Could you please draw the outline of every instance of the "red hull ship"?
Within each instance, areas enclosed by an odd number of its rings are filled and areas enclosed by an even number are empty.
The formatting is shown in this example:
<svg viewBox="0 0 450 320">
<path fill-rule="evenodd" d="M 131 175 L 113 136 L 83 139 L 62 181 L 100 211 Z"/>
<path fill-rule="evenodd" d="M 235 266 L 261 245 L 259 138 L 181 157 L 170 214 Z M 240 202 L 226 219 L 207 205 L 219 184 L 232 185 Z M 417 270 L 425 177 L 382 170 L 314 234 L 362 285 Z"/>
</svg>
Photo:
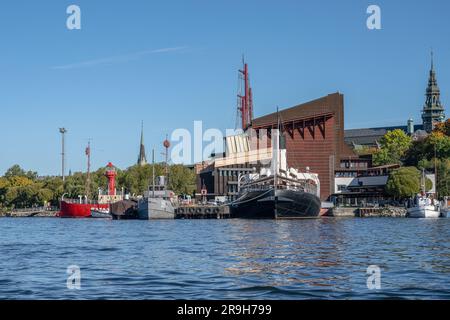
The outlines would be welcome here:
<svg viewBox="0 0 450 320">
<path fill-rule="evenodd" d="M 109 212 L 109 204 L 92 204 L 76 203 L 62 200 L 60 204 L 61 207 L 58 216 L 62 218 L 88 218 L 92 216 L 91 211 L 93 210 L 103 212 Z"/>
<path fill-rule="evenodd" d="M 117 194 L 115 184 L 116 171 L 112 163 L 108 163 L 105 174 L 109 181 L 108 186 L 108 194 L 101 194 L 99 191 L 99 201 L 89 203 L 86 196 L 85 200 L 66 200 L 62 199 L 60 203 L 60 212 L 58 213 L 58 217 L 65 218 L 88 218 L 92 217 L 92 211 L 103 213 L 110 213 L 110 204 L 119 201 L 123 199 L 123 194 Z M 86 152 L 88 155 L 88 150 Z"/>
</svg>

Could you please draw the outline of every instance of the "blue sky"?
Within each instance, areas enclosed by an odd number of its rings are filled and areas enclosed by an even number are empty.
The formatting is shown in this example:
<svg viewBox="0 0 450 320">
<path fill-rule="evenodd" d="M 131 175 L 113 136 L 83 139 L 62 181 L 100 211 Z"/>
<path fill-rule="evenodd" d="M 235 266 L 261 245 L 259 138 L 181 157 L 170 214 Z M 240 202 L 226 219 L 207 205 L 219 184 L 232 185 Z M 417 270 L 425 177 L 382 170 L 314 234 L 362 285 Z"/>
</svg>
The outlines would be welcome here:
<svg viewBox="0 0 450 320">
<path fill-rule="evenodd" d="M 418 1 L 308 0 L 285 1 L 265 0 L 182 0 L 176 1 L 124 0 L 48 0 L 44 1 L 2 0 L 0 6 L 0 135 L 0 174 L 15 163 L 43 174 L 60 174 L 60 139 L 58 128 L 64 125 L 69 131 L 67 138 L 67 167 L 73 171 L 86 170 L 84 151 L 88 139 L 92 139 L 93 166 L 97 168 L 111 161 L 122 169 L 132 165 L 137 159 L 141 120 L 145 120 L 145 139 L 148 154 L 153 146 L 162 152 L 161 141 L 176 128 L 193 129 L 193 120 L 204 120 L 204 128 L 234 128 L 236 121 L 237 70 L 241 65 L 241 57 L 244 53 L 250 67 L 256 116 L 301 103 L 338 91 L 345 95 L 345 126 L 349 128 L 404 124 L 410 116 L 419 122 L 430 62 L 430 47 L 434 48 L 437 74 L 444 105 L 450 105 L 450 23 L 450 2 L 445 0 Z M 70 31 L 66 27 L 66 8 L 72 4 L 80 5 L 82 13 L 82 29 Z M 366 25 L 366 9 L 371 4 L 380 5 L 382 14 L 382 30 L 367 30 Z"/>
</svg>

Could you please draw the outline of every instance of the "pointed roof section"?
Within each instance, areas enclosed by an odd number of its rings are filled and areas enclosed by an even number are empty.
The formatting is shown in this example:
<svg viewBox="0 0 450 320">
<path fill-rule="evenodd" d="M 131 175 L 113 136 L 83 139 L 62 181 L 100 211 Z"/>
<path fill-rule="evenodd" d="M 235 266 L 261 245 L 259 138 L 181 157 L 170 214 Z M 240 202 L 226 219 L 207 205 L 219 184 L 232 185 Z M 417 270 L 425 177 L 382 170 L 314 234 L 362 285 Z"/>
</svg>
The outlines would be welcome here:
<svg viewBox="0 0 450 320">
<path fill-rule="evenodd" d="M 144 141 L 144 125 L 142 120 L 141 130 L 140 147 L 140 151 L 137 163 L 139 166 L 143 166 L 147 164 Z"/>
<path fill-rule="evenodd" d="M 428 85 L 426 91 L 426 100 L 422 112 L 423 128 L 426 132 L 430 133 L 434 127 L 437 122 L 441 122 L 445 120 L 445 111 L 444 107 L 441 103 L 440 98 L 440 90 L 437 81 L 434 63 L 434 53 L 431 49 L 431 66 L 429 74 Z"/>
</svg>

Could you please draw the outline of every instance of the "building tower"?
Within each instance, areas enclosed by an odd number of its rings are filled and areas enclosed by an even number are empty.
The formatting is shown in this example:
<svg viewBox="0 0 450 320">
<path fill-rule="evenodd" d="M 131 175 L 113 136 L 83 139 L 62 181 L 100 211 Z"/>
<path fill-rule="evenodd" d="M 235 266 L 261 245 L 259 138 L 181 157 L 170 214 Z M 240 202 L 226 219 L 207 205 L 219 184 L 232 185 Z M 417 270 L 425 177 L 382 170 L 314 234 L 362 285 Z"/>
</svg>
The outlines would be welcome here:
<svg viewBox="0 0 450 320">
<path fill-rule="evenodd" d="M 440 98 L 440 90 L 437 83 L 436 74 L 434 67 L 434 61 L 433 52 L 431 52 L 431 67 L 429 75 L 428 86 L 426 90 L 426 101 L 422 111 L 423 129 L 424 130 L 429 133 L 434 129 L 436 122 L 443 122 L 445 119 L 444 107 L 441 103 Z"/>
<path fill-rule="evenodd" d="M 141 132 L 140 147 L 140 151 L 137 163 L 139 166 L 143 166 L 147 164 L 147 161 L 145 152 L 144 139 L 143 123 L 142 121 Z"/>
</svg>

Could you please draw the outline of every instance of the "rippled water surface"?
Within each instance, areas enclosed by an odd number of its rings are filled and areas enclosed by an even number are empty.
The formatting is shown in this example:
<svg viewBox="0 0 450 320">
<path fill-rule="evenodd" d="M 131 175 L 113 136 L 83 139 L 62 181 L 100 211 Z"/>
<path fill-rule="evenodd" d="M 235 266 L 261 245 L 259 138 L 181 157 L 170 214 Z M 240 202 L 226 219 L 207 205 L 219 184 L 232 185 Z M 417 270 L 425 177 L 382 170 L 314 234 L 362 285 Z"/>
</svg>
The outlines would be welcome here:
<svg viewBox="0 0 450 320">
<path fill-rule="evenodd" d="M 289 221 L 205 220 L 199 221 L 122 221 L 43 219 L 6 219 L 0 219 L 0 299 L 368 299 L 391 298 L 424 299 L 450 299 L 450 219 L 430 220 L 398 219 L 328 219 Z M 67 290 L 67 268 L 70 264 L 81 267 L 81 290 Z M 369 265 L 378 265 L 381 269 L 381 290 L 367 289 L 367 269 Z"/>
</svg>

